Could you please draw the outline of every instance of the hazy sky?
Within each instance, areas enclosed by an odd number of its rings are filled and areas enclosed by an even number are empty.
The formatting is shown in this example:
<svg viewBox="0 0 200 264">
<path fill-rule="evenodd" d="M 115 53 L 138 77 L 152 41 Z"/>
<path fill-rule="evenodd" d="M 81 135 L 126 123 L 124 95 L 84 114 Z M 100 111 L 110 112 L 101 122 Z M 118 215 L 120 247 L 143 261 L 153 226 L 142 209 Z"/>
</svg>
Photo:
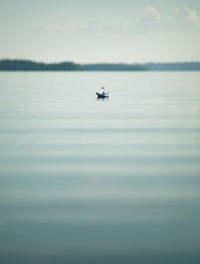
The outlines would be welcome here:
<svg viewBox="0 0 200 264">
<path fill-rule="evenodd" d="M 200 61 L 200 0 L 173 0 L 168 1 L 162 0 L 101 0 L 97 1 L 93 0 L 0 0 L 0 58 L 18 58 L 33 59 L 39 61 L 53 62 L 70 60 L 81 63 L 94 62 L 126 62 L 130 63 L 137 62 L 162 61 Z"/>
</svg>

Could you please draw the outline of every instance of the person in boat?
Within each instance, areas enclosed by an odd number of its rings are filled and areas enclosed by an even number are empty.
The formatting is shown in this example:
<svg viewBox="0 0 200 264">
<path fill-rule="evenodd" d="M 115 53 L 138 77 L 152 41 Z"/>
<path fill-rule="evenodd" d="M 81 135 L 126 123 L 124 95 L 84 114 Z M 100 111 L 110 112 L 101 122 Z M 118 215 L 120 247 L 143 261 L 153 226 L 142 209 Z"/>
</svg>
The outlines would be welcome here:
<svg viewBox="0 0 200 264">
<path fill-rule="evenodd" d="M 103 92 L 101 93 L 104 97 L 106 94 L 104 89 L 106 88 L 102 87 L 100 88 L 103 89 Z"/>
</svg>

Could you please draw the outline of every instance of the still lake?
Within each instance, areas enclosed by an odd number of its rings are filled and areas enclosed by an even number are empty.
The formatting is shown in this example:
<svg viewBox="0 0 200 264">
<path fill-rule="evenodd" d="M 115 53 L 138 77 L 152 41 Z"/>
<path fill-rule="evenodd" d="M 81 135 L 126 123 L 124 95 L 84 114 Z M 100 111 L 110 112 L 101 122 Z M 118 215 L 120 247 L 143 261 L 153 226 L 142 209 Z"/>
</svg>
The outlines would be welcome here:
<svg viewBox="0 0 200 264">
<path fill-rule="evenodd" d="M 198 264 L 200 256 L 200 72 L 0 72 L 0 264 L 58 264 L 62 263 L 77 264 L 175 264 Z M 111 92 L 109 100 L 97 100 L 95 93 L 103 85 Z"/>
</svg>

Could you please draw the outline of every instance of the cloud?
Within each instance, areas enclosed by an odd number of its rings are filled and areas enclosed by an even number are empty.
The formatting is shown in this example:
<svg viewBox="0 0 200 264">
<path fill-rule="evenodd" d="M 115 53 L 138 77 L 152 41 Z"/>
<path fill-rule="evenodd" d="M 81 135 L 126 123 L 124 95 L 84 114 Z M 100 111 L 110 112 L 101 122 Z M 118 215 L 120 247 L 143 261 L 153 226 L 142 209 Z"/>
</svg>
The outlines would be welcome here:
<svg viewBox="0 0 200 264">
<path fill-rule="evenodd" d="M 198 25 L 200 25 L 200 18 L 198 14 L 197 10 L 188 8 L 189 7 L 184 6 L 183 8 L 186 13 L 187 13 L 188 17 L 188 19 L 189 21 Z"/>
<path fill-rule="evenodd" d="M 145 10 L 147 15 L 152 17 L 152 18 L 156 20 L 160 20 L 161 19 L 161 15 L 159 11 L 155 8 L 150 6 L 146 6 L 146 9 Z"/>
</svg>

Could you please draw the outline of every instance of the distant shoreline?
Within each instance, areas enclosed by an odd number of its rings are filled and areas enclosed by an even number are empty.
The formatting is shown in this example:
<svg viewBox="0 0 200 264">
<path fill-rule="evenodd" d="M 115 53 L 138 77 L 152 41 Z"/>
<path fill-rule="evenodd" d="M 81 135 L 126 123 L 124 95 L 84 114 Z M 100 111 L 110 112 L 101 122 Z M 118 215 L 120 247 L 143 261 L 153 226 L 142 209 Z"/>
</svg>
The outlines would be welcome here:
<svg viewBox="0 0 200 264">
<path fill-rule="evenodd" d="M 29 60 L 4 59 L 0 61 L 0 71 L 21 71 L 25 72 L 30 71 L 55 71 L 59 72 L 68 71 L 82 71 L 86 72 L 97 71 L 131 71 L 129 72 L 136 71 L 200 71 L 200 62 L 196 62 L 162 63 L 146 63 L 142 64 L 136 63 L 131 64 L 121 63 L 103 63 L 79 64 L 72 62 L 49 63 L 37 62 Z"/>
</svg>

